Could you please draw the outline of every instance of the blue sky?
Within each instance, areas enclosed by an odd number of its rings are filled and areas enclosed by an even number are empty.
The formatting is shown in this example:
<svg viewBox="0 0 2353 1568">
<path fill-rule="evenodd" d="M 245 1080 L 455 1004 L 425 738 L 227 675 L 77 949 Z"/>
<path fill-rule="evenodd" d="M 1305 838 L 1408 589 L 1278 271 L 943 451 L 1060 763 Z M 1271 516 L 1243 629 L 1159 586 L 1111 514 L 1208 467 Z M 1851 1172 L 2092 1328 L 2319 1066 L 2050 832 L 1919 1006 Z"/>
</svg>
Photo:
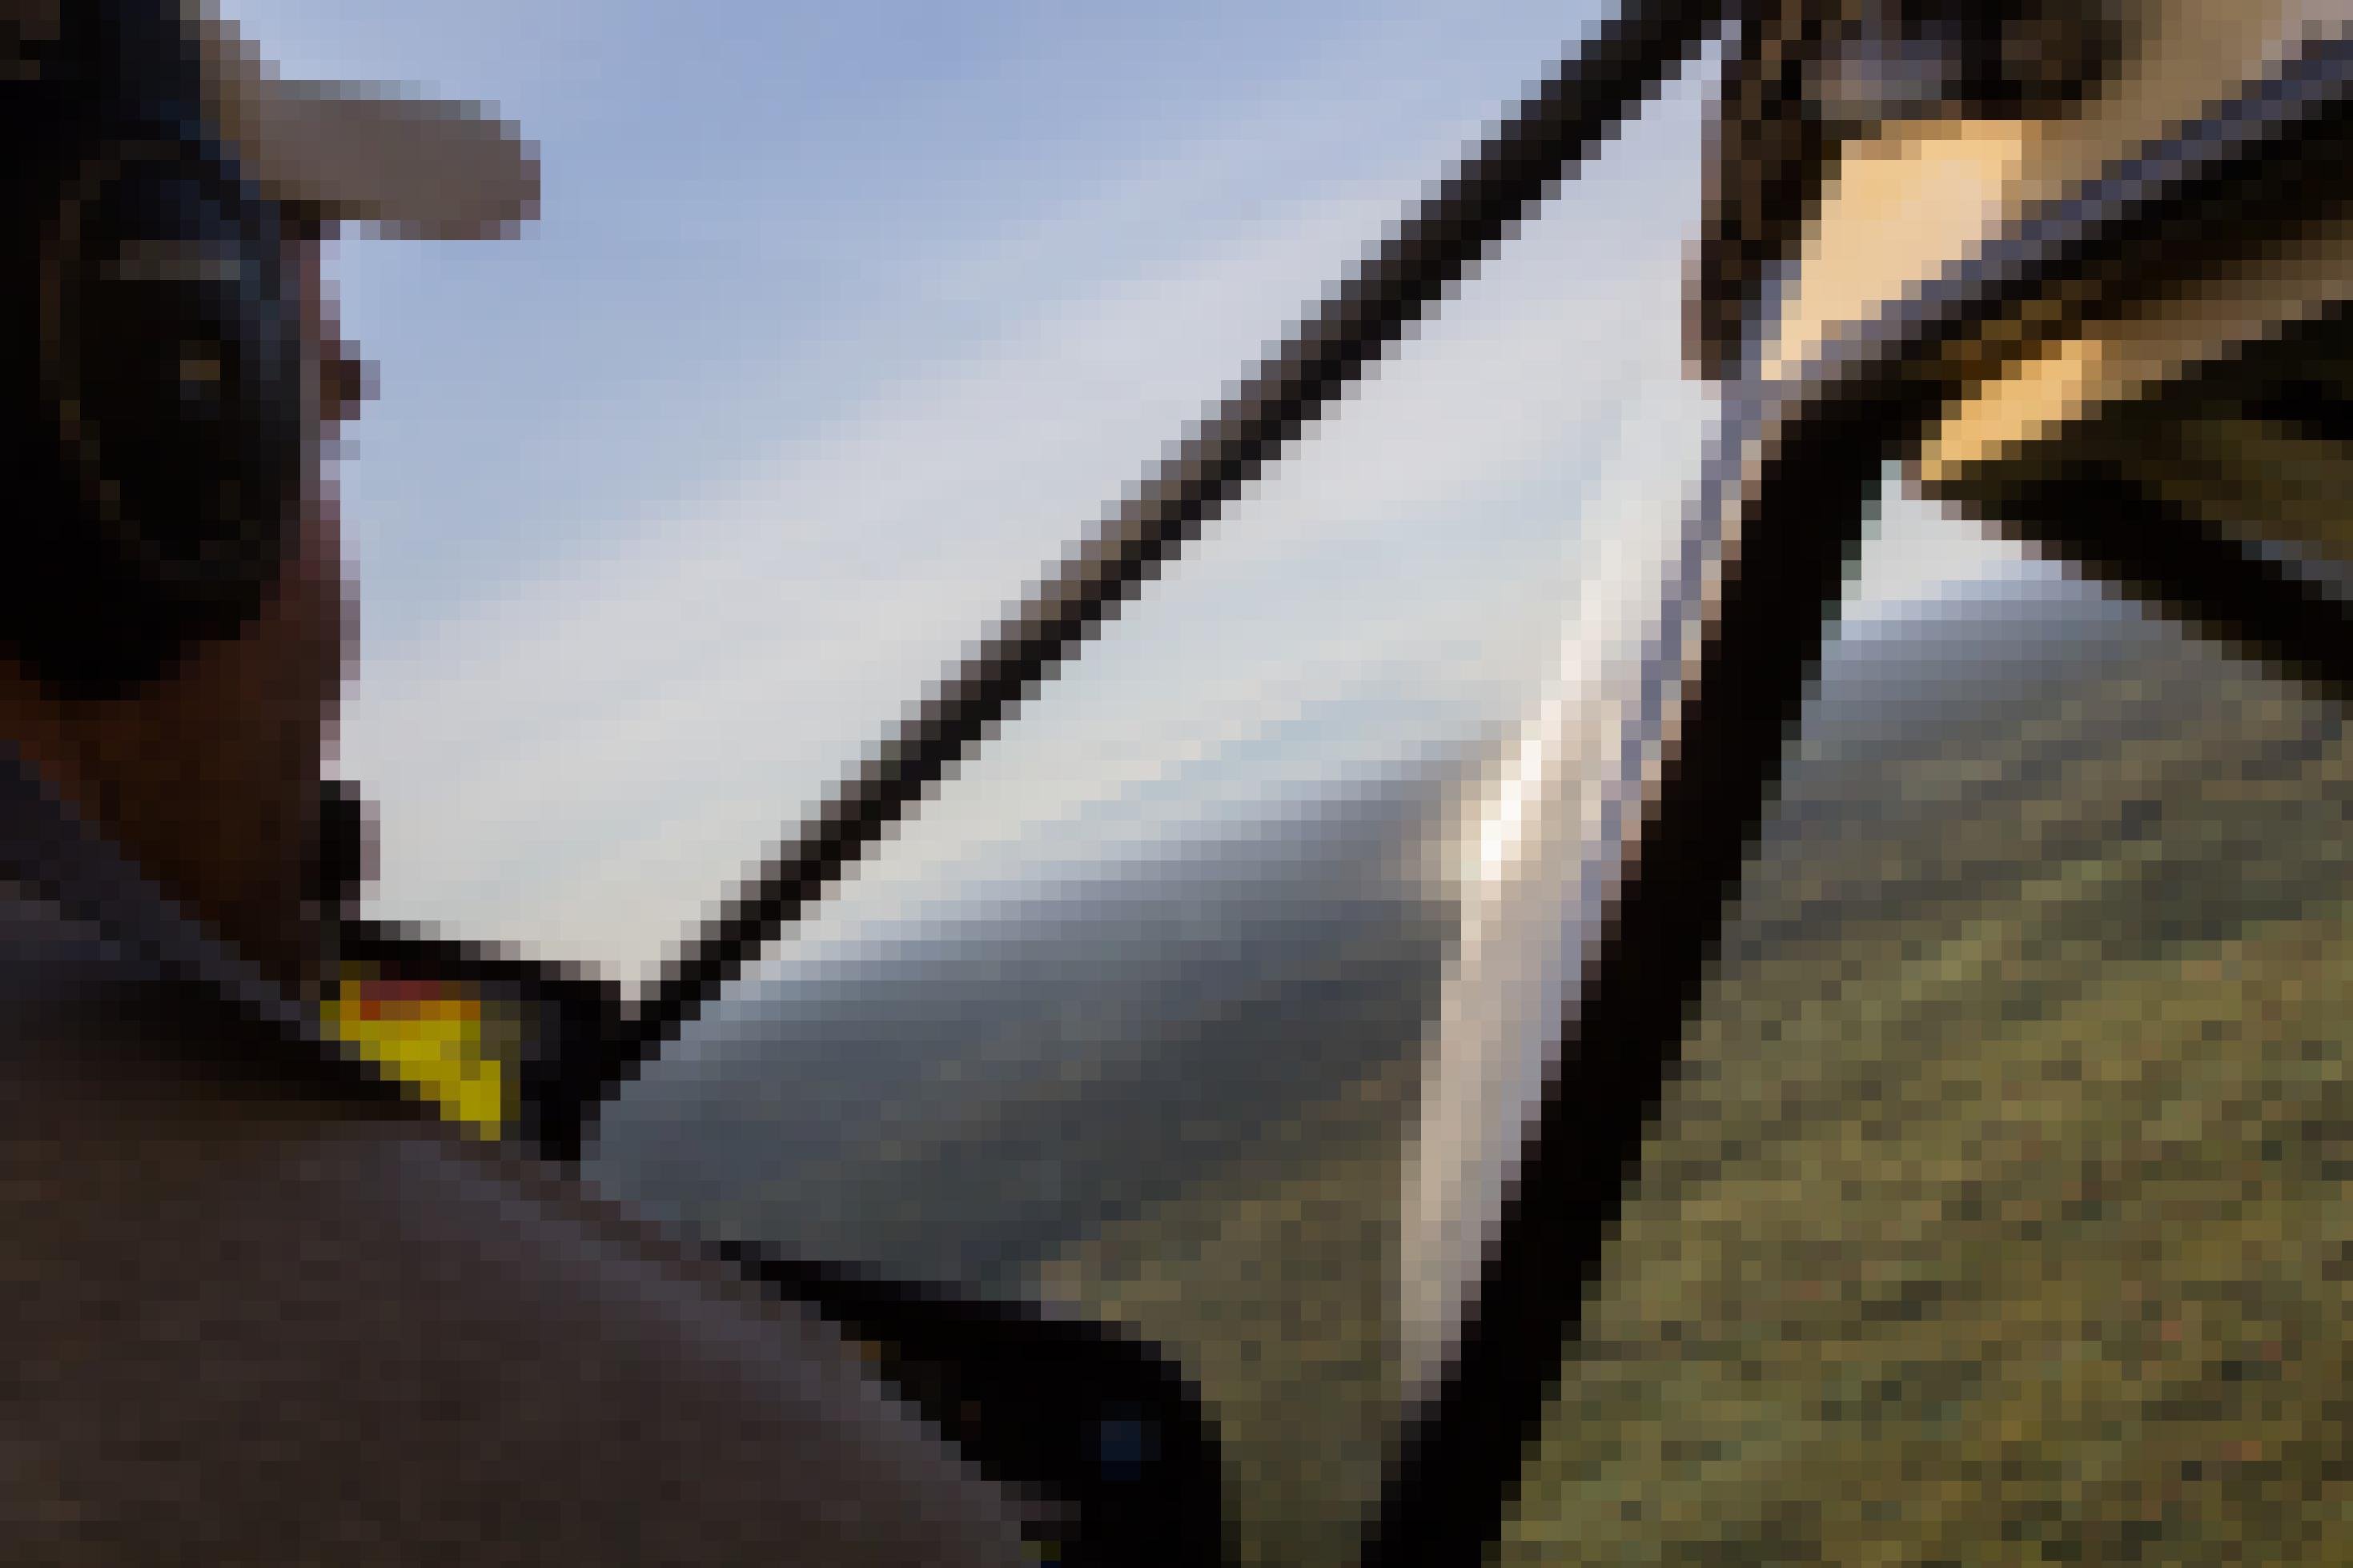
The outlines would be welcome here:
<svg viewBox="0 0 2353 1568">
<path fill-rule="evenodd" d="M 1216 4 L 1180 8 L 581 0 L 230 0 L 225 8 L 290 76 L 359 77 L 497 102 L 543 149 L 543 217 L 511 243 L 428 246 L 347 237 L 333 258 L 346 325 L 383 373 L 340 474 L 350 548 L 364 587 L 364 663 L 343 721 L 343 763 L 383 807 L 381 913 L 606 965 L 634 982 L 683 929 L 1265 347 L 1597 14 L 1592 5 Z M 843 891 L 820 932 L 902 912 L 972 875 L 1100 858 L 1206 808 L 1300 775 L 1376 768 L 1525 704 L 1543 679 L 1588 540 L 1671 524 L 1695 465 L 1708 404 L 1679 374 L 1673 310 L 1697 204 L 1702 95 L 1686 86 L 1660 105 L 1103 637 Z M 1925 508 L 1892 508 L 1864 591 L 1900 600 L 2001 558 Z"/>
</svg>

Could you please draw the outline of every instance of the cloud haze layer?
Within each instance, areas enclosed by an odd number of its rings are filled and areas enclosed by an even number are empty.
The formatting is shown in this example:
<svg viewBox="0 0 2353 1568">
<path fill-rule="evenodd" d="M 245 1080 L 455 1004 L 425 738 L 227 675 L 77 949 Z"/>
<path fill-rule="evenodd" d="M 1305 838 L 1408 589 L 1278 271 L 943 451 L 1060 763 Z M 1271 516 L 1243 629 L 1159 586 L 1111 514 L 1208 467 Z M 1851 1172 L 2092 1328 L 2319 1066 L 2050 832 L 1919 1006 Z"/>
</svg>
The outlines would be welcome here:
<svg viewBox="0 0 2353 1568">
<path fill-rule="evenodd" d="M 340 247 L 345 320 L 385 369 L 385 400 L 360 425 L 342 487 L 367 601 L 365 667 L 343 721 L 343 764 L 382 804 L 384 878 L 374 910 L 644 976 L 685 925 L 852 762 L 1356 255 L 1578 29 L 1557 7 L 1516 6 L 1471 23 L 1432 11 L 1211 8 L 1180 21 L 1037 6 L 979 16 L 904 5 L 850 21 L 804 5 L 681 5 L 659 26 L 621 5 L 380 8 L 361 17 L 249 0 L 230 8 L 292 72 L 404 77 L 498 99 L 545 147 L 545 220 L 519 244 L 466 249 L 352 242 Z M 1681 379 L 1674 332 L 1684 244 L 1697 215 L 1702 93 L 1679 86 L 1113 626 L 843 890 L 820 929 L 890 918 L 975 876 L 1021 877 L 1117 853 L 1229 800 L 1389 766 L 1516 710 L 1546 676 L 1586 538 L 1672 522 L 1704 434 L 1707 399 Z M 1898 510 L 1873 592 L 1900 598 L 1992 559 L 1966 534 Z"/>
</svg>

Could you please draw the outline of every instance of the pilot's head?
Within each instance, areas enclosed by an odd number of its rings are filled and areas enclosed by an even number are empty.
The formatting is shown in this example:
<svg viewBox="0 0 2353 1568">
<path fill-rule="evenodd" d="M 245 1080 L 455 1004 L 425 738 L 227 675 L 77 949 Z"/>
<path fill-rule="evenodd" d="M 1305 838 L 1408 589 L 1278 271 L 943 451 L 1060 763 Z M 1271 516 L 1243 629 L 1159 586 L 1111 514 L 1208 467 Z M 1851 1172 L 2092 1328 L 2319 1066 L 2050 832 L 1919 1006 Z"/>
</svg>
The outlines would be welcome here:
<svg viewBox="0 0 2353 1568">
<path fill-rule="evenodd" d="M 0 568 L 0 735 L 57 793 L 134 858 L 166 893 L 290 985 L 308 981 L 317 945 L 305 892 L 325 752 L 354 630 L 325 440 L 357 407 L 367 376 L 339 331 L 320 264 L 322 234 L 339 221 L 369 221 L 393 236 L 469 238 L 510 232 L 536 205 L 536 159 L 514 131 L 475 107 L 423 102 L 398 90 L 286 82 L 196 0 L 0 0 L 0 470 L 7 473 L 6 564 Z"/>
</svg>

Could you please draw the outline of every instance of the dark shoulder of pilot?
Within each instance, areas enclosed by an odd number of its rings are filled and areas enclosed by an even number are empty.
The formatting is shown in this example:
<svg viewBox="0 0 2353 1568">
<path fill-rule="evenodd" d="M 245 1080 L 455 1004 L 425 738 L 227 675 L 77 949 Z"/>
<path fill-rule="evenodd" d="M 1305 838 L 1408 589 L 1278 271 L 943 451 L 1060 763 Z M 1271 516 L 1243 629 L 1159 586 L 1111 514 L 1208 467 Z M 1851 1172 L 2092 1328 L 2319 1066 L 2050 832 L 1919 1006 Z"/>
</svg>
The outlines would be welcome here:
<svg viewBox="0 0 2353 1568">
<path fill-rule="evenodd" d="M 161 973 L 37 899 L 0 889 L 0 1326 L 11 1353 L 0 1413 L 0 1562 L 51 1563 L 417 1564 L 832 1563 L 1009 1564 L 1028 1560 L 1006 1497 L 873 1382 L 830 1330 L 625 1219 L 573 1180 L 450 1133 L 422 1115 L 341 1095 L 216 995 Z"/>
</svg>

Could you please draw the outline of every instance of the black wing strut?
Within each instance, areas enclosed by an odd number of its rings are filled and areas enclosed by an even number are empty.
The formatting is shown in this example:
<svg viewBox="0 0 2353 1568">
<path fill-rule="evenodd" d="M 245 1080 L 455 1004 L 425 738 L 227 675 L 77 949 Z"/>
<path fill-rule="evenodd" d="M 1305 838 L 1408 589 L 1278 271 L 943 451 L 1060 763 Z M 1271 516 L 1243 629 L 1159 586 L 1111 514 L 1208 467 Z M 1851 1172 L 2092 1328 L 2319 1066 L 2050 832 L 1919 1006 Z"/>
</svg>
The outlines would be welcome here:
<svg viewBox="0 0 2353 1568">
<path fill-rule="evenodd" d="M 1636 0 L 1537 89 L 1231 396 L 1113 511 L 1100 531 L 1058 565 L 1019 610 L 949 676 L 691 940 L 615 1037 L 569 1050 L 523 1085 L 531 1141 L 551 1157 L 575 1161 L 600 1106 L 833 881 L 1089 637 L 1245 484 L 1255 478 L 1570 172 L 1703 46 L 1721 18 L 1725 0 Z"/>
</svg>

